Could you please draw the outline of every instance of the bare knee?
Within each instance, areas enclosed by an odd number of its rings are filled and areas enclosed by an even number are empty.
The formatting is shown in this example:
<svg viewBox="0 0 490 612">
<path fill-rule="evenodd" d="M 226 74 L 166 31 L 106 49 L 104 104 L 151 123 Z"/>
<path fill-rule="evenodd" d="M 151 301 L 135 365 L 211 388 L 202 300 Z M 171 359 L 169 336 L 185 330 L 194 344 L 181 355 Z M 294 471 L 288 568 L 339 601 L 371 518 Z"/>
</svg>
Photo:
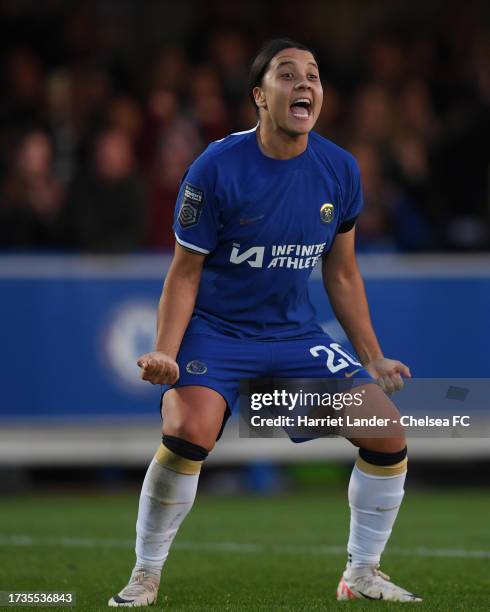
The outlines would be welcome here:
<svg viewBox="0 0 490 612">
<path fill-rule="evenodd" d="M 406 440 L 404 428 L 398 422 L 389 427 L 386 435 L 372 435 L 360 436 L 356 438 L 350 438 L 349 441 L 356 446 L 367 450 L 382 453 L 397 453 L 406 448 Z"/>
<path fill-rule="evenodd" d="M 369 417 L 374 416 L 378 417 L 385 426 L 374 428 L 364 428 L 364 430 L 357 430 L 355 437 L 349 439 L 354 445 L 367 450 L 382 453 L 397 453 L 406 448 L 406 443 L 405 428 L 400 424 L 401 415 L 395 405 L 378 386 L 370 385 L 365 387 L 366 391 L 365 402 L 361 408 L 362 416 Z"/>
<path fill-rule="evenodd" d="M 226 409 L 226 403 L 222 396 L 210 389 L 196 386 L 190 386 L 170 390 L 165 394 L 162 413 L 163 421 L 162 434 L 179 438 L 200 446 L 209 451 L 213 449 L 222 424 Z"/>
<path fill-rule="evenodd" d="M 398 437 L 380 438 L 365 438 L 349 439 L 357 447 L 367 450 L 382 453 L 397 453 L 403 450 L 406 446 L 406 440 L 404 436 L 396 436 Z"/>
<path fill-rule="evenodd" d="M 213 431 L 208 431 L 198 428 L 194 423 L 178 421 L 176 422 L 168 421 L 170 422 L 164 422 L 162 429 L 162 434 L 172 436 L 201 446 L 210 452 L 214 448 L 216 439 Z"/>
</svg>

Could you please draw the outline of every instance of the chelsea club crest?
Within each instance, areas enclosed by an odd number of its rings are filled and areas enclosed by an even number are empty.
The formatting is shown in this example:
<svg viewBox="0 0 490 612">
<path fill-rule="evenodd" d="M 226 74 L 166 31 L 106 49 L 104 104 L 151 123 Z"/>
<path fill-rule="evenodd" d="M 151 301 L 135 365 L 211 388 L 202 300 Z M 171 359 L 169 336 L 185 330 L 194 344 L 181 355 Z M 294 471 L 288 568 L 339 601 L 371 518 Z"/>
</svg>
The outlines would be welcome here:
<svg viewBox="0 0 490 612">
<path fill-rule="evenodd" d="M 207 367 L 204 363 L 197 360 L 191 360 L 193 361 L 188 362 L 186 366 L 186 371 L 191 374 L 201 375 L 206 373 L 207 371 Z"/>
<path fill-rule="evenodd" d="M 322 222 L 326 223 L 330 223 L 333 220 L 334 216 L 334 208 L 333 204 L 329 203 L 323 203 L 320 209 L 320 215 Z"/>
</svg>

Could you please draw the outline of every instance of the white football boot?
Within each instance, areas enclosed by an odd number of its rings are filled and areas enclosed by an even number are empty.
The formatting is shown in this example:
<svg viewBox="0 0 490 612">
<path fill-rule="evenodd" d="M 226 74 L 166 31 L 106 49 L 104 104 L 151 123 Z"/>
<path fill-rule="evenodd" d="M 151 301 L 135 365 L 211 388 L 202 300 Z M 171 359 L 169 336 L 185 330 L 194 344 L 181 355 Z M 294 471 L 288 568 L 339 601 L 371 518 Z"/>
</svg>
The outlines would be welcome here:
<svg viewBox="0 0 490 612">
<path fill-rule="evenodd" d="M 129 583 L 116 595 L 111 598 L 107 604 L 111 607 L 135 607 L 148 606 L 156 604 L 158 591 L 160 580 L 160 572 L 152 572 L 141 568 L 133 570 Z"/>
<path fill-rule="evenodd" d="M 341 577 L 337 590 L 337 600 L 342 601 L 357 599 L 393 601 L 400 602 L 422 602 L 421 597 L 402 588 L 391 582 L 389 576 L 380 571 L 377 567 L 373 567 L 354 569 L 347 569 Z"/>
</svg>

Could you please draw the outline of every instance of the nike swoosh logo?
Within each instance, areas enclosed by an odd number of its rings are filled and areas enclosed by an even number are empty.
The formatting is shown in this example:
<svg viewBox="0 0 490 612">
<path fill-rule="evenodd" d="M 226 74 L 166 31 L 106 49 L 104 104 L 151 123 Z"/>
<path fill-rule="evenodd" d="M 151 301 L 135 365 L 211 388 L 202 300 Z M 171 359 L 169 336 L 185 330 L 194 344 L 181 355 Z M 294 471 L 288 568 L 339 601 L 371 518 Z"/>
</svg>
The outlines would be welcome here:
<svg viewBox="0 0 490 612">
<path fill-rule="evenodd" d="M 358 591 L 361 596 L 367 599 L 372 600 L 383 600 L 383 595 L 384 594 L 380 593 L 379 597 L 372 597 L 365 594 L 360 591 Z"/>
<path fill-rule="evenodd" d="M 376 511 L 382 512 L 386 512 L 398 509 L 399 507 L 400 506 L 396 506 L 394 507 L 387 508 L 375 507 Z"/>
<path fill-rule="evenodd" d="M 350 373 L 346 372 L 344 374 L 346 378 L 349 378 L 353 376 L 357 373 L 361 371 L 361 368 L 359 368 L 351 372 Z"/>
<path fill-rule="evenodd" d="M 264 218 L 265 215 L 264 214 L 259 216 L 247 219 L 245 218 L 240 218 L 239 222 L 241 226 L 242 225 L 248 224 L 259 220 L 263 218 Z"/>
</svg>

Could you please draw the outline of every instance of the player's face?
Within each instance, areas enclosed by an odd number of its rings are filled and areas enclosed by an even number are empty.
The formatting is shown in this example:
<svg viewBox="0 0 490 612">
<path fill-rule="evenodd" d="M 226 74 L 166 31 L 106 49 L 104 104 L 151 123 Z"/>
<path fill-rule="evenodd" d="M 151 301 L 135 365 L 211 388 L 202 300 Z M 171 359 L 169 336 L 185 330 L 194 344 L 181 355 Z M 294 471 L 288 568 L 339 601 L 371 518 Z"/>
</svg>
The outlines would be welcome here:
<svg viewBox="0 0 490 612">
<path fill-rule="evenodd" d="M 291 135 L 297 135 L 306 134 L 313 129 L 321 109 L 323 98 L 323 91 L 319 75 L 318 67 L 312 54 L 308 51 L 291 48 L 279 52 L 271 61 L 269 67 L 262 80 L 262 86 L 254 89 L 254 95 L 259 108 L 263 108 L 267 113 L 274 126 L 285 131 Z"/>
</svg>

